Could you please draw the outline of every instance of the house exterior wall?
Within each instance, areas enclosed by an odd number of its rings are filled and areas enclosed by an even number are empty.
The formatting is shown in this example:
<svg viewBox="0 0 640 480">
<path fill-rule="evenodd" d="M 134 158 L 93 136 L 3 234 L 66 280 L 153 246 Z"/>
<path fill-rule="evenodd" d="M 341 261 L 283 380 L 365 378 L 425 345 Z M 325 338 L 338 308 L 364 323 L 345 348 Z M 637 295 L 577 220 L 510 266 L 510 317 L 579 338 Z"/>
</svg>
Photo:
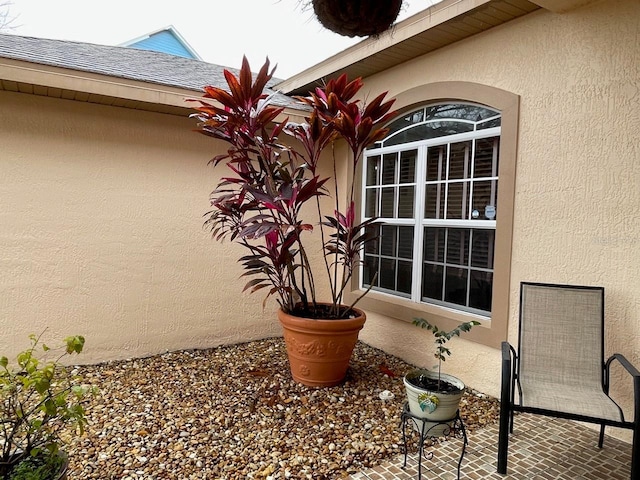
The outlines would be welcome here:
<svg viewBox="0 0 640 480">
<path fill-rule="evenodd" d="M 243 252 L 234 243 L 215 243 L 201 227 L 209 193 L 217 181 L 206 161 L 225 148 L 221 143 L 192 132 L 193 122 L 189 118 L 0 91 L 0 193 L 3 230 L 0 240 L 0 353 L 13 356 L 26 342 L 26 334 L 43 332 L 48 343 L 72 333 L 85 334 L 88 343 L 82 359 L 85 363 L 142 356 L 184 348 L 202 348 L 280 335 L 272 301 L 263 312 L 261 295 L 242 294 L 242 272 L 236 260 Z M 508 315 L 508 340 L 517 343 L 518 293 L 521 280 L 605 286 L 606 296 L 606 353 L 620 352 L 640 366 L 640 275 L 640 219 L 640 153 L 636 134 L 640 129 L 640 24 L 640 4 L 633 0 L 600 1 L 561 15 L 542 10 L 364 80 L 369 99 L 383 90 L 400 99 L 397 108 L 407 108 L 421 100 L 406 94 L 449 82 L 471 82 L 501 89 L 520 97 Z M 415 364 L 430 367 L 435 361 L 430 336 L 410 324 L 411 318 L 395 319 L 370 312 L 360 339 Z M 454 338 L 445 369 L 476 389 L 495 396 L 499 394 L 500 351 L 469 340 Z M 628 410 L 631 400 L 630 382 L 612 392 Z M 320 245 L 312 251 L 312 262 L 322 264 Z M 624 374 L 616 368 L 613 383 L 618 385 Z M 349 177 L 345 165 L 338 178 Z"/>
<path fill-rule="evenodd" d="M 193 54 L 181 44 L 179 40 L 168 30 L 160 31 L 144 39 L 128 45 L 131 48 L 138 48 L 138 49 L 155 51 L 193 59 L 195 58 Z"/>
<path fill-rule="evenodd" d="M 606 336 L 605 355 L 618 351 L 640 366 L 640 255 L 640 152 L 638 136 L 640 129 L 640 51 L 637 47 L 640 36 L 640 3 L 630 0 L 596 2 L 563 15 L 540 10 L 522 18 L 365 79 L 369 99 L 387 89 L 391 97 L 408 98 L 406 92 L 444 82 L 473 82 L 505 90 L 520 97 L 520 111 L 510 279 L 508 340 L 517 345 L 519 286 L 521 280 L 605 286 Z M 435 363 L 430 335 L 410 324 L 411 318 L 395 319 L 371 313 L 360 337 L 366 342 L 418 365 L 430 367 Z M 446 371 L 460 377 L 471 387 L 495 396 L 499 395 L 500 350 L 455 337 L 450 344 L 454 355 L 445 364 Z M 612 382 L 623 386 L 612 392 L 630 412 L 632 397 L 631 383 L 617 367 Z M 406 108 L 409 104 L 400 102 L 395 107 Z"/>
<path fill-rule="evenodd" d="M 237 260 L 242 252 L 234 243 L 216 243 L 202 227 L 210 193 L 217 181 L 207 161 L 227 148 L 218 141 L 193 132 L 196 123 L 188 118 L 36 96 L 0 91 L 0 189 L 2 228 L 0 247 L 0 353 L 12 356 L 27 345 L 27 334 L 45 332 L 44 338 L 49 345 L 70 334 L 85 334 L 88 343 L 79 361 L 90 363 L 111 359 L 136 357 L 185 348 L 202 348 L 280 335 L 273 304 L 269 303 L 263 313 L 261 295 L 241 294 L 244 282 Z"/>
</svg>

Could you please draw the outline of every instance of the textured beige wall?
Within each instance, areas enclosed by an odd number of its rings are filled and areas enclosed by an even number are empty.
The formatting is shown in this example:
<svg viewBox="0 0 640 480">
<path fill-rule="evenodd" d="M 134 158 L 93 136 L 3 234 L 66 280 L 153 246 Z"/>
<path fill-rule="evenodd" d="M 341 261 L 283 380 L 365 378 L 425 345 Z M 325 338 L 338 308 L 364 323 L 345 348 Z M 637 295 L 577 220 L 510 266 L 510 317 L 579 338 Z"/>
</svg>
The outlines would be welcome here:
<svg viewBox="0 0 640 480">
<path fill-rule="evenodd" d="M 187 118 L 0 91 L 0 215 L 2 227 L 0 246 L 0 352 L 11 355 L 26 344 L 28 334 L 48 329 L 45 336 L 50 343 L 74 332 L 87 336 L 87 348 L 80 359 L 86 362 L 141 356 L 181 348 L 199 348 L 281 334 L 272 303 L 263 314 L 260 295 L 240 294 L 244 282 L 236 260 L 240 252 L 236 245 L 216 242 L 201 228 L 209 194 L 216 182 L 207 160 L 213 157 L 216 141 L 191 131 L 195 123 Z"/>
<path fill-rule="evenodd" d="M 640 215 L 640 143 L 637 136 L 640 128 L 640 4 L 634 0 L 601 1 L 565 14 L 555 14 L 542 10 L 365 80 L 372 93 L 388 90 L 393 97 L 421 85 L 446 81 L 470 81 L 504 89 L 521 97 L 511 279 L 509 340 L 517 344 L 518 289 L 520 280 L 598 285 L 606 288 L 606 354 L 619 351 L 640 367 Z M 431 366 L 433 350 L 429 336 L 406 322 L 371 315 L 360 337 L 371 344 L 419 365 Z M 453 339 L 453 354 L 445 369 L 461 377 L 468 385 L 493 395 L 499 395 L 499 351 L 460 339 Z M 632 395 L 631 384 L 625 377 L 623 387 L 613 392 L 629 410 Z M 620 384 L 621 372 L 616 369 L 614 382 Z"/>
<path fill-rule="evenodd" d="M 199 348 L 281 334 L 271 305 L 262 312 L 262 297 L 242 294 L 237 245 L 214 243 L 200 226 L 215 179 L 206 161 L 214 155 L 215 141 L 191 132 L 192 122 L 184 118 L 0 91 L 0 192 L 2 228 L 0 249 L 0 353 L 15 353 L 25 342 L 27 334 L 47 328 L 47 339 L 78 332 L 88 336 L 84 362 L 141 356 L 181 348 Z M 388 89 L 392 96 L 431 82 L 466 81 L 498 87 L 521 96 L 510 306 L 509 340 L 516 342 L 519 282 L 525 280 L 603 285 L 606 289 L 607 354 L 618 350 L 639 366 L 640 284 L 640 157 L 638 134 L 640 130 L 640 4 L 634 0 L 598 2 L 562 15 L 541 11 L 438 51 L 365 81 L 373 95 Z M 370 314 L 361 339 L 418 365 L 433 365 L 430 336 L 405 322 Z M 461 377 L 469 386 L 493 395 L 499 395 L 499 351 L 461 339 L 454 339 L 446 370 Z M 632 393 L 628 383 L 614 392 L 627 407 Z M 320 248 L 310 252 L 319 263 Z"/>
</svg>

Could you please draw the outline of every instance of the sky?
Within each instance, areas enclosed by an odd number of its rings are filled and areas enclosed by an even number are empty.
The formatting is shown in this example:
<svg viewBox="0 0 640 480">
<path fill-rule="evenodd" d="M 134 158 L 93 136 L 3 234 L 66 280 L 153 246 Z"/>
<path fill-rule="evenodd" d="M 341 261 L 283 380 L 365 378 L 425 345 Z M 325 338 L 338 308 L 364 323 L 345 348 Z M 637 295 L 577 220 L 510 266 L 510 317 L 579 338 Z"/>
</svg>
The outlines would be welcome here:
<svg viewBox="0 0 640 480">
<path fill-rule="evenodd" d="M 174 26 L 187 42 L 205 61 L 223 66 L 239 68 L 243 55 L 247 56 L 253 71 L 260 68 L 268 56 L 272 65 L 278 64 L 275 77 L 287 78 L 308 68 L 362 40 L 339 35 L 323 28 L 315 18 L 311 7 L 303 8 L 311 1 L 297 0 L 112 0 L 105 1 L 84 0 L 8 0 L 9 14 L 13 19 L 11 33 L 26 36 L 77 41 L 109 45 L 117 45 L 170 25 Z M 398 21 L 429 7 L 437 0 L 404 0 Z"/>
</svg>

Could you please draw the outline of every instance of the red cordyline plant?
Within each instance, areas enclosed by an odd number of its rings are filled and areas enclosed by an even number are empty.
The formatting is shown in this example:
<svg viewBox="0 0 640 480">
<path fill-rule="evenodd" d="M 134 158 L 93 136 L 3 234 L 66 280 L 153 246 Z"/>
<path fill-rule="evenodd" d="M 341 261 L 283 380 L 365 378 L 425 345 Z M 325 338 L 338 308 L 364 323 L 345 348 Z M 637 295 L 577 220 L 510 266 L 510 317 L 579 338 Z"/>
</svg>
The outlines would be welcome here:
<svg viewBox="0 0 640 480">
<path fill-rule="evenodd" d="M 329 178 L 322 178 L 318 172 L 323 152 L 341 138 L 349 147 L 352 176 L 354 180 L 358 162 L 365 148 L 385 136 L 388 130 L 382 127 L 395 113 L 390 111 L 393 101 L 385 101 L 386 91 L 364 106 L 353 98 L 364 84 L 360 78 L 350 81 L 343 75 L 317 88 L 306 97 L 293 97 L 310 109 L 303 123 L 275 122 L 285 108 L 273 104 L 274 93 L 269 95 L 263 91 L 274 74 L 268 58 L 254 79 L 245 56 L 238 78 L 228 70 L 224 71 L 229 90 L 206 85 L 204 99 L 194 100 L 200 104 L 193 115 L 198 121 L 197 131 L 229 143 L 228 151 L 211 159 L 214 167 L 224 163 L 230 173 L 221 179 L 210 198 L 212 210 L 206 214 L 206 226 L 217 240 L 230 239 L 246 247 L 249 253 L 240 259 L 249 280 L 243 289 L 255 292 L 268 287 L 265 301 L 274 294 L 280 306 L 287 313 L 308 318 L 348 318 L 355 303 L 348 306 L 343 304 L 344 292 L 359 262 L 359 253 L 365 243 L 374 239 L 370 226 L 375 220 L 356 223 L 353 181 L 349 188 L 344 207 L 340 206 L 337 184 L 333 193 L 334 207 L 331 215 L 322 215 L 320 197 L 330 194 L 326 186 Z M 314 272 L 303 242 L 316 223 L 319 227 L 325 255 L 323 270 L 328 277 L 332 297 L 330 302 L 318 303 Z M 304 204 L 314 202 L 319 219 L 313 223 L 302 218 Z M 301 147 L 296 149 L 279 140 L 284 134 L 295 138 Z M 334 178 L 337 171 L 336 159 L 333 155 Z"/>
</svg>

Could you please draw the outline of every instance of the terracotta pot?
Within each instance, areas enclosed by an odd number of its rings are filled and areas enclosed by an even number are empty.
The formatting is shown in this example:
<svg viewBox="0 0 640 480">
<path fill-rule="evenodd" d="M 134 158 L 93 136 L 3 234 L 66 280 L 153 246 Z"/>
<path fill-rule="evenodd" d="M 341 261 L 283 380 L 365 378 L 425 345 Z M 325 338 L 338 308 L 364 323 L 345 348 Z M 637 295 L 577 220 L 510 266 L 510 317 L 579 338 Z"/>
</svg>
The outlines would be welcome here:
<svg viewBox="0 0 640 480">
<path fill-rule="evenodd" d="M 340 384 L 345 378 L 353 350 L 358 339 L 359 332 L 363 327 L 367 317 L 364 312 L 358 309 L 353 309 L 359 315 L 355 318 L 334 320 L 312 319 L 296 317 L 279 310 L 278 317 L 283 328 L 285 341 L 292 375 L 295 381 L 311 387 L 328 387 Z"/>
</svg>

